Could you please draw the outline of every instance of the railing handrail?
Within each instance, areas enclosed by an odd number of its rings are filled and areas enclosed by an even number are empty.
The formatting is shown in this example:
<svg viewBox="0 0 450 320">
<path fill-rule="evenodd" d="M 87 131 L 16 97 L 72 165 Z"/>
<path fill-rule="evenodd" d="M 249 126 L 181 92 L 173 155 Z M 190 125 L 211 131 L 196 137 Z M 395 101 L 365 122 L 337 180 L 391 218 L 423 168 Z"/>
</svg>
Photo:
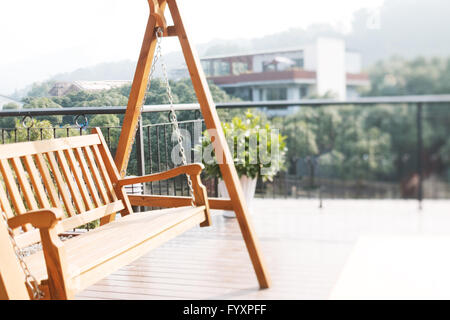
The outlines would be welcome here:
<svg viewBox="0 0 450 320">
<path fill-rule="evenodd" d="M 310 106 L 317 107 L 347 105 L 368 105 L 391 104 L 415 104 L 420 103 L 424 104 L 445 103 L 450 103 L 450 94 L 446 95 L 422 95 L 400 96 L 367 97 L 344 100 L 328 99 L 313 99 L 293 100 L 271 101 L 240 102 L 224 103 L 217 103 L 216 107 L 221 109 L 244 108 L 259 108 L 263 107 L 278 108 L 284 108 L 292 106 Z M 33 109 L 22 109 L 0 110 L 0 117 L 5 116 L 37 116 L 60 115 L 77 115 L 82 114 L 86 115 L 97 114 L 124 114 L 126 110 L 126 106 L 105 106 L 103 107 L 79 107 L 57 108 Z M 159 112 L 165 112 L 170 110 L 170 105 L 146 105 L 142 108 L 144 113 Z M 177 104 L 174 109 L 178 111 L 199 110 L 200 108 L 199 104 Z"/>
</svg>

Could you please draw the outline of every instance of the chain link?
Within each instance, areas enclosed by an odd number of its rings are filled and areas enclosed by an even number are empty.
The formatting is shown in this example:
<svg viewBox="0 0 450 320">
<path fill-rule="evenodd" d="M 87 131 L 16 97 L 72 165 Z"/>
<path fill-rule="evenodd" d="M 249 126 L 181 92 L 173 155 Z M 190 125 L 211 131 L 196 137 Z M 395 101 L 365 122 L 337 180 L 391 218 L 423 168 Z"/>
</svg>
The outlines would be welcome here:
<svg viewBox="0 0 450 320">
<path fill-rule="evenodd" d="M 12 243 L 15 254 L 19 261 L 21 267 L 25 275 L 25 281 L 31 290 L 33 294 L 33 298 L 36 300 L 42 299 L 44 297 L 44 293 L 40 289 L 37 281 L 35 277 L 31 273 L 25 261 L 21 250 L 17 244 L 15 239 L 13 230 L 9 227 L 8 223 L 8 219 L 5 212 L 2 211 L 1 213 L 4 222 L 7 228 L 11 244 Z"/>
<path fill-rule="evenodd" d="M 163 58 L 161 42 L 163 37 L 163 29 L 159 27 L 156 31 L 157 46 L 153 65 L 150 73 L 146 95 L 145 96 L 149 93 L 150 85 L 154 72 L 156 68 L 156 64 L 159 60 L 163 74 L 163 78 L 167 97 L 169 101 L 170 108 L 169 115 L 169 119 L 172 124 L 176 137 L 179 149 L 179 153 L 183 165 L 187 165 L 187 161 L 186 154 L 183 143 L 183 137 L 180 131 L 177 117 L 176 112 L 174 106 L 174 100 L 168 76 L 167 68 Z M 191 200 L 191 204 L 194 208 L 196 201 L 192 181 L 189 175 L 186 174 L 187 181 L 189 189 Z"/>
</svg>

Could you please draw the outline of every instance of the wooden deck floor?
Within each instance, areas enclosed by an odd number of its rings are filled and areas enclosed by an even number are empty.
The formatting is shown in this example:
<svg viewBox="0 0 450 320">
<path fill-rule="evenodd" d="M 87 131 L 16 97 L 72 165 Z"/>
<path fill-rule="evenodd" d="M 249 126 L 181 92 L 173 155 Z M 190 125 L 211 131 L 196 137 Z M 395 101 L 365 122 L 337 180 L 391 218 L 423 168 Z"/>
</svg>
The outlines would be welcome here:
<svg viewBox="0 0 450 320">
<path fill-rule="evenodd" d="M 214 217 L 214 226 L 207 229 L 196 228 L 177 238 L 99 282 L 78 295 L 78 299 L 327 299 L 358 237 L 367 234 L 399 234 L 448 233 L 450 229 L 450 201 L 427 201 L 422 212 L 417 209 L 417 201 L 325 201 L 325 207 L 321 210 L 317 208 L 317 201 L 303 200 L 255 200 L 252 210 L 254 222 L 273 281 L 273 287 L 268 290 L 259 290 L 236 220 L 225 219 L 219 215 Z"/>
</svg>

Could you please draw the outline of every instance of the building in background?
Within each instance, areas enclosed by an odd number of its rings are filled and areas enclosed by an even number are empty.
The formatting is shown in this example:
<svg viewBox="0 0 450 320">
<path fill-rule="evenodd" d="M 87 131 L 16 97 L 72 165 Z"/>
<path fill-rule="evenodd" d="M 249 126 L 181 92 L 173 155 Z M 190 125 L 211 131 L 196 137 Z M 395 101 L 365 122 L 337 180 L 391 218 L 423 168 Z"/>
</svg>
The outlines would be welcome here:
<svg viewBox="0 0 450 320">
<path fill-rule="evenodd" d="M 298 100 L 310 97 L 332 97 L 342 100 L 358 97 L 358 88 L 370 85 L 368 75 L 362 73 L 362 58 L 358 52 L 347 50 L 344 40 L 332 38 L 319 38 L 315 43 L 303 47 L 246 54 L 206 57 L 202 59 L 202 64 L 208 79 L 232 95 L 237 96 L 247 101 Z"/>
<path fill-rule="evenodd" d="M 88 91 L 93 92 L 98 91 L 109 90 L 115 88 L 119 88 L 126 85 L 131 84 L 131 81 L 123 80 L 107 80 L 103 81 L 84 81 L 62 82 L 56 82 L 53 87 L 49 91 L 50 96 L 63 96 L 73 92 Z"/>
</svg>

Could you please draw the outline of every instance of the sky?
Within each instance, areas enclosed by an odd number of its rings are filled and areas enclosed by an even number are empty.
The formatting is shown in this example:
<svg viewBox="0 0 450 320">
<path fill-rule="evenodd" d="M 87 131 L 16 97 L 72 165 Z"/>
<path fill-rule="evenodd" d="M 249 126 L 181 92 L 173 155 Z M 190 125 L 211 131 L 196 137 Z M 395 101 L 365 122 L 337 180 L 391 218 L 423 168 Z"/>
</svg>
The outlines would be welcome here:
<svg viewBox="0 0 450 320">
<path fill-rule="evenodd" d="M 78 68 L 105 62 L 119 61 L 124 59 L 137 60 L 149 11 L 146 0 L 15 0 L 13 1 L 0 1 L 0 94 L 8 94 L 34 81 L 42 81 L 57 73 L 73 71 Z M 297 27 L 305 27 L 317 23 L 330 23 L 345 31 L 350 28 L 352 14 L 357 10 L 363 8 L 378 9 L 385 0 L 347 0 L 343 1 L 327 0 L 302 1 L 296 0 L 179 0 L 178 4 L 187 30 L 195 45 L 217 39 L 255 38 Z M 168 40 L 164 45 L 164 52 L 179 50 L 176 41 Z"/>
</svg>

